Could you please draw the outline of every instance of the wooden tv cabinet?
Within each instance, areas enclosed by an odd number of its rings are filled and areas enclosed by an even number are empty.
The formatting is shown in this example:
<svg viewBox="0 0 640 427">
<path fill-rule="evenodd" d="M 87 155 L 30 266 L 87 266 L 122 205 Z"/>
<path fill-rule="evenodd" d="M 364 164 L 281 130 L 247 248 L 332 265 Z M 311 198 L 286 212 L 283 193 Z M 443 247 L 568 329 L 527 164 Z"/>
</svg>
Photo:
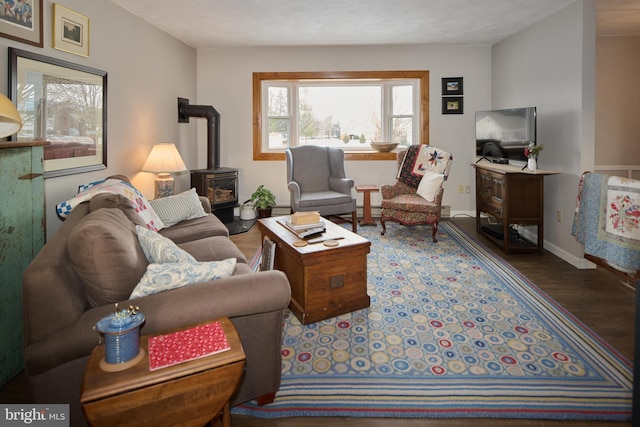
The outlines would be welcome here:
<svg viewBox="0 0 640 427">
<path fill-rule="evenodd" d="M 496 164 L 483 160 L 472 164 L 476 171 L 476 224 L 477 230 L 498 246 L 507 254 L 514 252 L 534 252 L 543 253 L 544 205 L 544 187 L 543 178 L 548 175 L 558 174 L 562 172 L 540 169 L 533 171 L 510 165 Z M 512 224 L 537 226 L 537 243 L 512 232 Z M 499 224 L 491 225 L 480 216 L 482 212 L 494 218 Z"/>
</svg>

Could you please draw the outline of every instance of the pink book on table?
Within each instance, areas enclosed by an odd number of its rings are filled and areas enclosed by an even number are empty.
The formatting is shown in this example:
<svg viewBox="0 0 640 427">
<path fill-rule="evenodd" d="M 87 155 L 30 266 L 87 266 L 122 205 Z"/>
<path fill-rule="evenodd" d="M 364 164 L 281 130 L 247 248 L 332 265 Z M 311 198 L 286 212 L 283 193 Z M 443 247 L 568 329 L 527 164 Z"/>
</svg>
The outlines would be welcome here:
<svg viewBox="0 0 640 427">
<path fill-rule="evenodd" d="M 150 371 L 197 359 L 229 350 L 230 346 L 219 321 L 207 324 L 198 326 L 181 331 L 158 336 L 150 337 L 148 342 L 149 360 Z"/>
</svg>

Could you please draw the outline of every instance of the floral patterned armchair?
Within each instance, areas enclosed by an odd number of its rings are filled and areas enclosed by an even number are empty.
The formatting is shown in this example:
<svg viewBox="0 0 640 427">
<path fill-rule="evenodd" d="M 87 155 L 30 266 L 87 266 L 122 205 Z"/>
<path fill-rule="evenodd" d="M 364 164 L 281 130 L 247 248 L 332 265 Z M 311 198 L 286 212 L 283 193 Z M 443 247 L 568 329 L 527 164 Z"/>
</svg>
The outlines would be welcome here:
<svg viewBox="0 0 640 427">
<path fill-rule="evenodd" d="M 441 204 L 444 190 L 442 184 L 448 177 L 452 162 L 452 155 L 441 149 L 425 145 L 414 145 L 397 153 L 398 171 L 396 184 L 381 186 L 382 204 L 381 218 L 382 236 L 386 231 L 386 221 L 393 221 L 405 225 L 415 225 L 424 224 L 431 225 L 433 243 L 437 242 L 436 235 L 441 215 Z"/>
</svg>

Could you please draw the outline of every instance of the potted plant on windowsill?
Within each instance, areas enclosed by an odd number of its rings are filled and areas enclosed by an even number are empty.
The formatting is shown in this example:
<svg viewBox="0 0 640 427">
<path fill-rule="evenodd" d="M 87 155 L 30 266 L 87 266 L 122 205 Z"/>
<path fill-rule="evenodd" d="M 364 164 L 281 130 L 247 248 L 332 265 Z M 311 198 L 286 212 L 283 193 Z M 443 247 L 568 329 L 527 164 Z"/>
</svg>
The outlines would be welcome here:
<svg viewBox="0 0 640 427">
<path fill-rule="evenodd" d="M 265 218 L 271 216 L 272 207 L 275 206 L 276 199 L 273 193 L 269 190 L 263 187 L 265 186 L 261 184 L 251 196 L 250 200 L 256 208 L 258 213 L 258 218 Z"/>
</svg>

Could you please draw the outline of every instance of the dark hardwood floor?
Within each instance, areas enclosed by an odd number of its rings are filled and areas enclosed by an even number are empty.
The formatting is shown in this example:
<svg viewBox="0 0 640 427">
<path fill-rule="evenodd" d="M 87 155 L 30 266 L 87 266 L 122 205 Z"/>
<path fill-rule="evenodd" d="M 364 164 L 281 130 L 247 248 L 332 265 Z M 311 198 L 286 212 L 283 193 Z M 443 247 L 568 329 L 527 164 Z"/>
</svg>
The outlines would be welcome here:
<svg viewBox="0 0 640 427">
<path fill-rule="evenodd" d="M 540 288 L 627 358 L 633 358 L 634 308 L 635 294 L 632 283 L 625 283 L 616 275 L 601 268 L 590 270 L 579 270 L 547 251 L 542 255 L 532 254 L 518 254 L 506 255 L 481 236 L 477 236 L 475 230 L 475 219 L 464 217 L 450 220 L 473 234 L 490 249 L 515 267 Z M 234 427 L 292 427 L 296 426 L 323 427 L 339 426 L 356 427 L 411 427 L 415 426 L 436 427 L 528 427 L 570 427 L 631 426 L 630 422 L 545 421 L 504 419 L 405 419 L 335 418 L 289 418 L 266 420 L 234 415 L 232 421 Z M 0 403 L 24 403 L 29 401 L 22 373 L 0 389 Z M 248 232 L 232 236 L 232 239 L 250 261 L 260 244 L 260 234 L 256 225 Z"/>
</svg>

